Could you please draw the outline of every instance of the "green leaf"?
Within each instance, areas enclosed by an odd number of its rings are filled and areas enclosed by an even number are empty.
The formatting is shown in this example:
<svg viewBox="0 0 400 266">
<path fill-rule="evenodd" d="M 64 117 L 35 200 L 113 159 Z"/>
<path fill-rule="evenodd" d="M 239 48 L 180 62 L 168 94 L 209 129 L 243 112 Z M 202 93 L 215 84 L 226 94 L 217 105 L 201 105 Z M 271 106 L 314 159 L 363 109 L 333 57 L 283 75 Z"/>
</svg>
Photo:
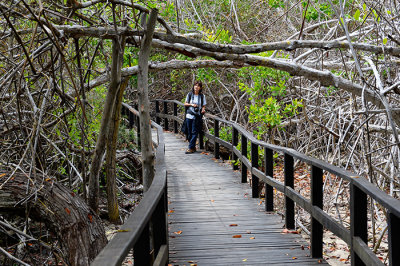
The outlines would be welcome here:
<svg viewBox="0 0 400 266">
<path fill-rule="evenodd" d="M 355 11 L 354 18 L 356 21 L 359 21 L 360 15 L 360 10 L 358 9 Z"/>
<path fill-rule="evenodd" d="M 388 40 L 386 37 L 383 39 L 383 44 L 386 45 Z"/>
</svg>

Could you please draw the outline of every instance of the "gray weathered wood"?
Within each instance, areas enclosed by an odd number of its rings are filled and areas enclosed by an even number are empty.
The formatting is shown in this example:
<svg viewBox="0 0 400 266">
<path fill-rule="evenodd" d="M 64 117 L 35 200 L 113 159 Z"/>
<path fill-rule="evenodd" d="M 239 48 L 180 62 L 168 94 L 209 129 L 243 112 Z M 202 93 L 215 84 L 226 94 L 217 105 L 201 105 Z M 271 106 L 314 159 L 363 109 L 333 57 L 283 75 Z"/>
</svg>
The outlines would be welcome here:
<svg viewBox="0 0 400 266">
<path fill-rule="evenodd" d="M 222 164 L 218 160 L 212 159 L 212 155 L 206 155 L 199 152 L 192 154 L 185 154 L 186 143 L 178 135 L 166 134 L 166 162 L 168 174 L 169 219 L 169 228 L 170 264 L 185 265 L 195 264 L 202 265 L 229 265 L 234 264 L 257 265 L 276 264 L 283 265 L 291 263 L 297 263 L 310 265 L 321 264 L 318 260 L 310 257 L 307 243 L 297 234 L 282 234 L 283 226 L 283 221 L 280 216 L 264 212 L 264 206 L 259 199 L 252 198 L 250 187 L 246 184 L 241 184 L 240 172 L 233 172 L 228 164 Z M 241 235 L 241 238 L 232 238 L 236 235 Z"/>
</svg>

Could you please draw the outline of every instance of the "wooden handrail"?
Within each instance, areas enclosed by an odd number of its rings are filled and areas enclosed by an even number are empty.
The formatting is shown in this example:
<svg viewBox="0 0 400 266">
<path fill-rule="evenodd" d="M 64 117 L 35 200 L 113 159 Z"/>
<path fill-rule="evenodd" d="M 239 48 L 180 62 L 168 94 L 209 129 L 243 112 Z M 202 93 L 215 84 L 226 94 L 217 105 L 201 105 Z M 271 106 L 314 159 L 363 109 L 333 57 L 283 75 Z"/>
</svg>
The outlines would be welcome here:
<svg viewBox="0 0 400 266">
<path fill-rule="evenodd" d="M 106 266 L 115 265 L 121 265 L 129 252 L 133 247 L 134 253 L 134 261 L 135 265 L 165 265 L 168 261 L 168 241 L 167 218 L 167 174 L 164 160 L 165 144 L 163 132 L 163 128 L 152 121 L 152 125 L 157 131 L 158 137 L 156 153 L 155 172 L 154 180 L 149 189 L 144 195 L 139 204 L 117 233 L 100 253 L 93 262 L 92 265 L 102 265 Z M 138 111 L 126 104 L 123 104 L 123 113 L 128 115 L 129 123 L 130 126 L 139 125 L 139 116 Z M 152 247 L 150 249 L 150 243 L 152 243 Z M 149 233 L 152 229 L 152 234 Z"/>
<path fill-rule="evenodd" d="M 266 183 L 266 193 L 265 208 L 268 212 L 273 210 L 273 187 L 285 195 L 285 224 L 287 228 L 294 228 L 294 202 L 311 215 L 311 256 L 317 258 L 322 256 L 323 240 L 323 228 L 327 229 L 346 242 L 351 248 L 352 265 L 384 265 L 368 247 L 367 207 L 368 197 L 372 198 L 383 206 L 387 212 L 389 244 L 389 265 L 400 265 L 400 211 L 400 201 L 388 195 L 366 179 L 344 169 L 330 164 L 318 159 L 313 158 L 292 149 L 271 144 L 258 140 L 254 136 L 239 125 L 207 113 L 205 117 L 214 121 L 214 136 L 205 131 L 204 136 L 214 141 L 214 151 L 215 157 L 219 157 L 219 146 L 225 146 L 232 154 L 232 159 L 240 161 L 242 170 L 242 182 L 247 182 L 247 171 L 251 172 L 254 187 L 252 189 L 253 197 L 258 197 L 258 191 L 255 187 L 259 179 Z M 350 183 L 350 231 L 331 217 L 323 210 L 323 201 L 322 180 L 324 171 L 331 173 Z M 294 158 L 311 166 L 311 200 L 307 199 L 293 189 L 293 166 Z M 154 100 L 157 107 L 161 101 L 164 107 L 163 112 L 156 111 L 156 119 L 164 118 L 164 123 L 168 123 L 168 119 L 181 124 L 183 120 L 177 116 L 176 106 L 183 106 L 182 102 L 171 100 Z M 285 161 L 285 179 L 284 184 L 273 178 L 273 152 L 278 152 L 284 155 Z M 224 124 L 232 128 L 232 143 L 222 140 L 219 136 L 219 124 Z M 257 163 L 259 146 L 265 150 L 265 172 L 259 171 Z M 168 103 L 174 103 L 174 115 L 168 115 Z M 247 142 L 251 144 L 251 164 L 247 154 Z M 241 152 L 237 148 L 239 134 L 241 138 Z M 233 169 L 237 170 L 237 165 L 233 164 Z M 203 136 L 199 136 L 201 141 Z"/>
</svg>

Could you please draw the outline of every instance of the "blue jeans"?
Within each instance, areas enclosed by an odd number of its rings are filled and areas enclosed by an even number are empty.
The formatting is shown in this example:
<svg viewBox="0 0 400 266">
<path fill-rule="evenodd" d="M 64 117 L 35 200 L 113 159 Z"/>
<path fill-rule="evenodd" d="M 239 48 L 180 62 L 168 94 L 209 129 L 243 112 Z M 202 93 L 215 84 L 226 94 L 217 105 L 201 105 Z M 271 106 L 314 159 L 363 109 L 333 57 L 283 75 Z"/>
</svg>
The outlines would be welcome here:
<svg viewBox="0 0 400 266">
<path fill-rule="evenodd" d="M 201 118 L 197 118 L 197 117 L 194 119 L 185 119 L 187 120 L 188 134 L 189 145 L 189 149 L 195 149 L 196 145 L 196 142 L 199 131 L 199 125 L 201 121 Z"/>
</svg>

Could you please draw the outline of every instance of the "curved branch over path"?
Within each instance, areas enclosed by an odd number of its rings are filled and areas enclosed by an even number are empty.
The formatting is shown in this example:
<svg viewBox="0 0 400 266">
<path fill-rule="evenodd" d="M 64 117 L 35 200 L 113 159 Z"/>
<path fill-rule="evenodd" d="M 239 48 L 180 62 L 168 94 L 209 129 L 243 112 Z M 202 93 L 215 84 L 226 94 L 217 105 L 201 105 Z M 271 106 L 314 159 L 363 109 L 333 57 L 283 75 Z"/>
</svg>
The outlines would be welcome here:
<svg viewBox="0 0 400 266">
<path fill-rule="evenodd" d="M 196 48 L 180 45 L 174 45 L 175 50 L 184 50 L 199 56 L 209 56 L 221 61 L 204 60 L 196 61 L 180 61 L 174 60 L 169 62 L 159 63 L 150 63 L 149 68 L 150 71 L 170 69 L 197 68 L 211 67 L 228 68 L 236 68 L 248 66 L 263 66 L 285 71 L 294 76 L 301 76 L 314 81 L 319 81 L 324 86 L 333 86 L 347 91 L 361 97 L 363 92 L 362 86 L 351 81 L 335 75 L 328 71 L 322 71 L 300 65 L 287 61 L 251 55 L 237 55 L 209 52 Z M 372 103 L 379 108 L 384 108 L 381 98 L 372 90 L 365 88 L 364 93 L 366 100 Z M 105 74 L 91 81 L 87 89 L 93 88 L 108 81 L 109 77 Z M 130 67 L 122 69 L 122 76 L 137 75 L 137 67 Z M 393 117 L 397 125 L 400 125 L 400 111 L 393 111 Z"/>
<path fill-rule="evenodd" d="M 283 50 L 290 51 L 303 48 L 317 48 L 326 50 L 337 49 L 350 49 L 349 41 L 341 41 L 337 40 L 327 41 L 301 40 L 275 42 L 246 45 L 242 45 L 220 44 L 203 41 L 187 37 L 183 35 L 172 35 L 159 32 L 154 32 L 154 39 L 166 42 L 172 44 L 184 44 L 212 52 L 218 52 L 232 54 L 241 54 L 258 53 L 268 51 Z M 71 26 L 64 25 L 62 26 L 54 26 L 54 28 L 60 31 L 63 31 L 65 35 L 76 38 L 77 37 L 95 37 L 107 39 L 120 35 L 129 37 L 136 36 L 143 36 L 143 31 L 132 29 L 128 27 L 118 27 L 116 32 L 115 28 L 99 27 Z M 352 45 L 354 49 L 364 51 L 380 54 L 386 53 L 395 56 L 400 56 L 400 48 L 391 46 L 380 46 L 354 42 Z"/>
</svg>

